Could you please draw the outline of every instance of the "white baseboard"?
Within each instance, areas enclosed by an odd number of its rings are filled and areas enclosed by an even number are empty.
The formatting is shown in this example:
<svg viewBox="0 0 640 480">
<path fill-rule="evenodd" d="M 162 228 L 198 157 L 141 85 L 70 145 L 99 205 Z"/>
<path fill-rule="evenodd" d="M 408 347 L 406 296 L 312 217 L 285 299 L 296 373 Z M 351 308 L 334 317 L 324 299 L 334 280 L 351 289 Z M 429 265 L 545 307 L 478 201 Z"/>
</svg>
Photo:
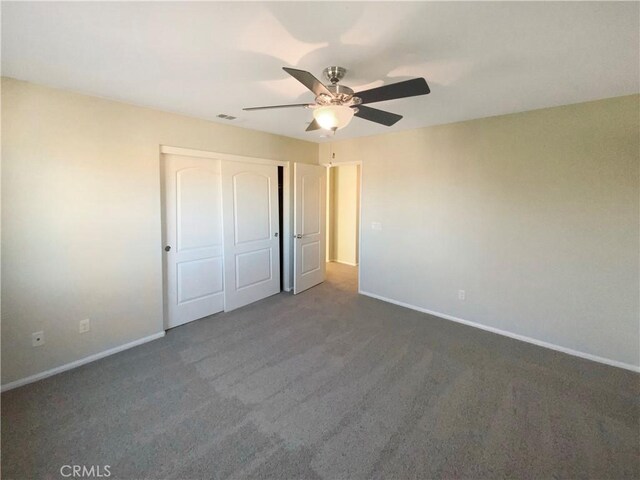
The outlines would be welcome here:
<svg viewBox="0 0 640 480">
<path fill-rule="evenodd" d="M 92 362 L 114 354 L 143 344 L 165 336 L 165 330 L 157 333 L 117 347 L 112 348 L 67 364 L 62 365 L 6 384 L 0 387 L 0 391 L 4 392 L 57 374 Z"/>
<path fill-rule="evenodd" d="M 336 260 L 330 260 L 330 262 L 342 264 L 354 267 L 358 266 L 358 263 L 353 263 L 344 261 Z"/>
<path fill-rule="evenodd" d="M 360 294 L 384 301 L 390 303 L 445 319 L 508 337 L 525 342 L 585 359 L 640 373 L 640 366 L 638 366 L 575 350 L 533 338 L 466 320 L 446 314 L 427 309 L 403 302 L 398 301 L 365 291 L 359 290 Z"/>
</svg>

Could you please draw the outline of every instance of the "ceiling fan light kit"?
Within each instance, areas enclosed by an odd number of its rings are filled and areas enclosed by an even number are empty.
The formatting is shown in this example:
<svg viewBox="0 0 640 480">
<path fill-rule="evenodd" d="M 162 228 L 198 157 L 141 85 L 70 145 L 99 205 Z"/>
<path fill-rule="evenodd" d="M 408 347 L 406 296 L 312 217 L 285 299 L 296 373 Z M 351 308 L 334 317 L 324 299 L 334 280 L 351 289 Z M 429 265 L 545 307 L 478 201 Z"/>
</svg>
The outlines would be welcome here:
<svg viewBox="0 0 640 480">
<path fill-rule="evenodd" d="M 362 105 L 364 104 L 428 94 L 430 90 L 424 78 L 417 78 L 355 93 L 351 88 L 337 83 L 346 75 L 346 69 L 338 66 L 324 68 L 323 75 L 331 84 L 326 86 L 310 73 L 306 71 L 286 67 L 282 68 L 315 94 L 315 103 L 309 104 L 278 105 L 272 106 L 243 108 L 247 111 L 279 108 L 302 107 L 313 109 L 313 122 L 307 127 L 306 131 L 312 131 L 320 129 L 335 131 L 348 125 L 354 116 L 386 126 L 392 126 L 400 120 L 403 116 Z"/>
<path fill-rule="evenodd" d="M 322 129 L 335 131 L 345 127 L 350 123 L 355 113 L 353 109 L 347 106 L 341 105 L 330 105 L 316 108 L 313 111 L 313 117 Z"/>
</svg>

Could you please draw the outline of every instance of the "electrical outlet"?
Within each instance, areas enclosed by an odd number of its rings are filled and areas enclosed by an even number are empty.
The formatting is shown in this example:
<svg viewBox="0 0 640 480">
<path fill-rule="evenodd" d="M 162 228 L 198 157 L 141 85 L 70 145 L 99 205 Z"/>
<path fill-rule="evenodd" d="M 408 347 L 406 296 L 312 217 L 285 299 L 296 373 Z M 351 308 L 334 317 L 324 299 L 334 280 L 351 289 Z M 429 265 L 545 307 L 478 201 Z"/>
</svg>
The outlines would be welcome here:
<svg viewBox="0 0 640 480">
<path fill-rule="evenodd" d="M 33 347 L 37 347 L 42 345 L 45 343 L 44 332 L 45 331 L 40 331 L 32 333 L 32 345 Z"/>
<path fill-rule="evenodd" d="M 79 322 L 79 332 L 80 334 L 89 332 L 90 330 L 90 319 L 84 319 Z"/>
<path fill-rule="evenodd" d="M 465 300 L 466 294 L 465 290 L 458 290 L 458 299 L 461 300 Z"/>
</svg>

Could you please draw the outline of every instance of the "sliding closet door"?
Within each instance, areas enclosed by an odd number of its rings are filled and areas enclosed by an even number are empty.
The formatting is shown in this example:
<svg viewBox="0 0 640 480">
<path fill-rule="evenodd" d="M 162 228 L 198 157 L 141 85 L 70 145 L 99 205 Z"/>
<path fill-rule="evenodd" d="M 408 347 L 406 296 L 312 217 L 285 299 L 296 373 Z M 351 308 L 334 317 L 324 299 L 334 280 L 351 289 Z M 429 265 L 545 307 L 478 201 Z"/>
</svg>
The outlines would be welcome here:
<svg viewBox="0 0 640 480">
<path fill-rule="evenodd" d="M 280 292 L 279 242 L 278 179 L 276 166 L 228 161 L 222 161 L 222 186 L 224 237 L 225 291 L 225 311 L 229 311 Z"/>
<path fill-rule="evenodd" d="M 165 309 L 166 315 L 165 328 L 171 328 L 222 311 L 224 305 L 223 282 L 222 198 L 221 193 L 220 161 L 179 155 L 163 155 L 163 189 L 164 243 Z"/>
</svg>

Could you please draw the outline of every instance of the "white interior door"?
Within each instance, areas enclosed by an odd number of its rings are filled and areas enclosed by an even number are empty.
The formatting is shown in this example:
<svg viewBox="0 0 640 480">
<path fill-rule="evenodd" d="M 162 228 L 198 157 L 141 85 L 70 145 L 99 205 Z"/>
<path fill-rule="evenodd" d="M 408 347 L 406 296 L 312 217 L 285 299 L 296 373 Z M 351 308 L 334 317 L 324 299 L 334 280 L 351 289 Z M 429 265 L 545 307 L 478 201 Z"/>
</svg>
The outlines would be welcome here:
<svg viewBox="0 0 640 480">
<path fill-rule="evenodd" d="M 225 268 L 225 311 L 229 311 L 280 292 L 279 212 L 278 207 L 278 174 L 276 166 L 228 161 L 222 161 L 222 180 Z"/>
<path fill-rule="evenodd" d="M 163 208 L 165 229 L 164 240 L 165 310 L 166 314 L 165 327 L 170 328 L 222 311 L 224 306 L 223 287 L 223 254 L 220 161 L 216 160 L 176 155 L 163 155 L 164 177 Z"/>
<path fill-rule="evenodd" d="M 295 163 L 294 168 L 294 279 L 294 295 L 324 281 L 326 270 L 326 167 Z"/>
</svg>

